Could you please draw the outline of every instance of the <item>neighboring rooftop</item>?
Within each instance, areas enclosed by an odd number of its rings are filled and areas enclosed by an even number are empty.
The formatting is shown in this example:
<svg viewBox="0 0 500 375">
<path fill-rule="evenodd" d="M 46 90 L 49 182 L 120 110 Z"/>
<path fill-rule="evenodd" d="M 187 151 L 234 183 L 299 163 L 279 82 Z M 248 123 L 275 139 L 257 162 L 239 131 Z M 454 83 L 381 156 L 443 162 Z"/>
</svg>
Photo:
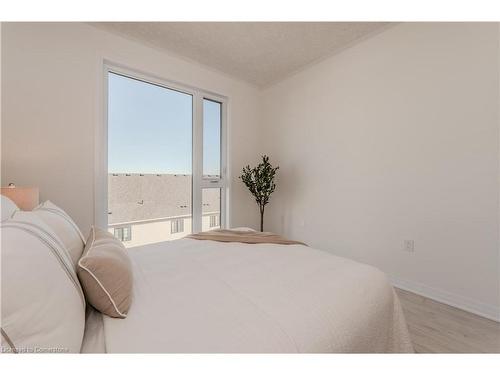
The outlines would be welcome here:
<svg viewBox="0 0 500 375">
<path fill-rule="evenodd" d="M 192 199 L 192 191 L 191 187 L 192 175 L 156 174 L 108 174 L 108 220 L 109 224 L 125 223 L 171 217 L 191 215 Z M 220 189 L 203 189 L 203 212 L 220 212 Z"/>
</svg>

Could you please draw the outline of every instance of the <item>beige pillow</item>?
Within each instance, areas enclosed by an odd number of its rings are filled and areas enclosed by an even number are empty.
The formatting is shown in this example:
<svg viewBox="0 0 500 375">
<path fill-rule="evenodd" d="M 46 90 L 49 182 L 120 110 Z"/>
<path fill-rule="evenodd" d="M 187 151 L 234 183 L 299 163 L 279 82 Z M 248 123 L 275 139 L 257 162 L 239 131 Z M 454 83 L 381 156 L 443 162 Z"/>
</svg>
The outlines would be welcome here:
<svg viewBox="0 0 500 375">
<path fill-rule="evenodd" d="M 87 300 L 92 306 L 104 314 L 112 317 L 121 318 L 126 318 L 132 299 L 132 286 L 133 280 L 130 260 L 123 244 L 110 233 L 98 228 L 92 227 L 82 258 L 78 261 L 77 272 L 79 278 Z"/>
</svg>

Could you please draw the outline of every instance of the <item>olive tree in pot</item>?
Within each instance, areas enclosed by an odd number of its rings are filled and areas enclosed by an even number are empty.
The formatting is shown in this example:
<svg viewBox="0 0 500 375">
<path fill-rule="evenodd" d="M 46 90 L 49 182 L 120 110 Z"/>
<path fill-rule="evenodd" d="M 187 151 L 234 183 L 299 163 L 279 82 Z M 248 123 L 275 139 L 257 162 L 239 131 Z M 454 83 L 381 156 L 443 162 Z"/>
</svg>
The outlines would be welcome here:
<svg viewBox="0 0 500 375">
<path fill-rule="evenodd" d="M 270 196 L 274 191 L 276 187 L 274 180 L 276 173 L 280 166 L 273 167 L 269 161 L 269 157 L 263 154 L 262 161 L 257 167 L 252 168 L 248 165 L 243 168 L 240 178 L 254 197 L 259 207 L 260 213 L 260 231 L 263 232 L 263 223 L 265 206 L 269 203 Z"/>
</svg>

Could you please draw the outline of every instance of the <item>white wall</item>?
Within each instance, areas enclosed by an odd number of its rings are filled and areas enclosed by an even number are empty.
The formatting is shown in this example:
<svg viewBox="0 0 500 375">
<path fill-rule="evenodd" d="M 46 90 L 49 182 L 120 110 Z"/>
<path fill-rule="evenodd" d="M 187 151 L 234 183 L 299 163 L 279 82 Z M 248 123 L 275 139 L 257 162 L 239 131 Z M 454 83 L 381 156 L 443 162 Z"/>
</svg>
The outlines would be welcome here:
<svg viewBox="0 0 500 375">
<path fill-rule="evenodd" d="M 19 185 L 39 185 L 41 199 L 50 199 L 67 210 L 86 233 L 94 219 L 94 152 L 97 126 L 101 123 L 103 86 L 102 82 L 103 58 L 167 79 L 202 88 L 229 97 L 229 139 L 230 171 L 232 175 L 230 225 L 257 225 L 258 219 L 253 202 L 236 178 L 243 165 L 256 160 L 255 147 L 258 141 L 256 126 L 260 123 L 258 91 L 252 86 L 199 65 L 102 31 L 85 24 L 74 23 L 18 24 L 6 23 L 2 35 L 2 165 L 2 186 L 11 181 Z"/>
<path fill-rule="evenodd" d="M 397 284 L 482 314 L 499 318 L 499 146 L 499 36 L 497 24 L 423 24 L 398 25 L 265 90 L 263 94 L 264 118 L 268 141 L 266 151 L 274 162 L 280 165 L 278 188 L 267 211 L 268 228 L 322 249 L 377 266 L 393 277 Z M 403 239 L 415 239 L 415 253 L 402 251 Z"/>
<path fill-rule="evenodd" d="M 2 153 L 2 137 L 3 133 L 2 124 L 2 118 L 1 113 L 3 113 L 2 108 L 2 73 L 1 75 L 2 67 L 2 49 L 3 51 L 2 44 L 2 34 L 3 24 L 4 23 L 0 22 L 0 156 Z M 0 177 L 1 175 L 1 171 L 3 166 L 1 162 L 0 164 Z M 3 184 L 0 186 L 4 186 Z"/>
<path fill-rule="evenodd" d="M 93 222 L 95 129 L 100 120 L 101 72 L 103 58 L 160 76 L 230 96 L 230 150 L 232 181 L 231 224 L 257 226 L 258 217 L 255 204 L 236 178 L 243 164 L 255 162 L 260 152 L 267 152 L 280 167 L 278 188 L 266 213 L 266 227 L 325 250 L 377 266 L 393 277 L 398 284 L 453 304 L 490 316 L 499 315 L 499 155 L 499 33 L 497 24 L 424 24 L 396 26 L 261 92 L 246 84 L 197 65 L 82 24 L 3 24 L 2 35 L 2 184 L 13 181 L 20 185 L 39 185 L 42 199 L 50 199 L 68 210 L 84 231 Z M 411 253 L 401 251 L 403 239 L 415 239 L 416 251 Z"/>
</svg>

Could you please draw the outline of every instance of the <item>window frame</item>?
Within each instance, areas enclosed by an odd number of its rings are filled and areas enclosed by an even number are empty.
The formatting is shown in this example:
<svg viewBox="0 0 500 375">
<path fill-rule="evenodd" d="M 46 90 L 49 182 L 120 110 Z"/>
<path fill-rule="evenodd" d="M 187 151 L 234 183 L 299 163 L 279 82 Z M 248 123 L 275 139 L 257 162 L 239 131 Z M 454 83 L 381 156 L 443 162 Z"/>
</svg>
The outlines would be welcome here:
<svg viewBox="0 0 500 375">
<path fill-rule="evenodd" d="M 108 60 L 103 60 L 102 88 L 101 93 L 102 116 L 101 121 L 96 122 L 95 174 L 94 225 L 108 228 L 108 183 L 107 179 L 108 171 L 108 77 L 109 73 L 117 74 L 144 82 L 191 95 L 193 100 L 192 127 L 192 233 L 200 232 L 202 228 L 203 209 L 202 204 L 202 188 L 221 188 L 220 217 L 220 224 L 222 228 L 227 227 L 229 220 L 229 196 L 228 155 L 227 116 L 229 99 L 225 96 L 192 86 L 166 79 L 112 62 Z M 220 177 L 203 177 L 203 99 L 205 99 L 221 103 L 221 144 Z"/>
<path fill-rule="evenodd" d="M 215 214 L 210 214 L 209 221 L 209 228 L 213 228 L 221 226 L 220 225 L 220 219 L 219 215 Z M 214 225 L 212 225 L 212 218 L 214 222 Z"/>
<path fill-rule="evenodd" d="M 219 104 L 220 106 L 220 116 L 221 122 L 220 127 L 221 125 L 220 134 L 220 147 L 221 153 L 219 162 L 220 164 L 220 176 L 209 176 L 204 175 L 202 170 L 202 179 L 205 181 L 210 181 L 210 184 L 215 184 L 220 181 L 222 174 L 223 163 L 222 158 L 223 154 L 222 150 L 223 138 L 223 120 L 224 118 L 223 113 L 224 107 L 223 109 L 223 104 L 221 101 L 213 99 L 207 95 L 204 95 L 202 102 L 203 109 L 205 100 L 208 101 Z M 204 125 L 202 122 L 202 126 L 204 129 L 203 125 Z M 201 166 L 204 167 L 204 165 Z"/>
<path fill-rule="evenodd" d="M 113 232 L 114 236 L 120 240 L 122 242 L 127 242 L 132 240 L 132 236 L 131 225 L 125 225 L 127 226 L 123 226 L 113 227 Z M 121 235 L 119 236 L 117 236 L 117 232 L 121 231 Z M 125 230 L 127 230 L 128 234 L 128 236 L 125 236 Z"/>
<path fill-rule="evenodd" d="M 184 232 L 185 224 L 184 218 L 175 218 L 177 219 L 172 219 L 170 222 L 170 234 L 175 234 L 182 233 Z M 174 226 L 176 229 L 176 231 L 173 230 Z M 180 227 L 183 230 L 179 230 Z"/>
</svg>

